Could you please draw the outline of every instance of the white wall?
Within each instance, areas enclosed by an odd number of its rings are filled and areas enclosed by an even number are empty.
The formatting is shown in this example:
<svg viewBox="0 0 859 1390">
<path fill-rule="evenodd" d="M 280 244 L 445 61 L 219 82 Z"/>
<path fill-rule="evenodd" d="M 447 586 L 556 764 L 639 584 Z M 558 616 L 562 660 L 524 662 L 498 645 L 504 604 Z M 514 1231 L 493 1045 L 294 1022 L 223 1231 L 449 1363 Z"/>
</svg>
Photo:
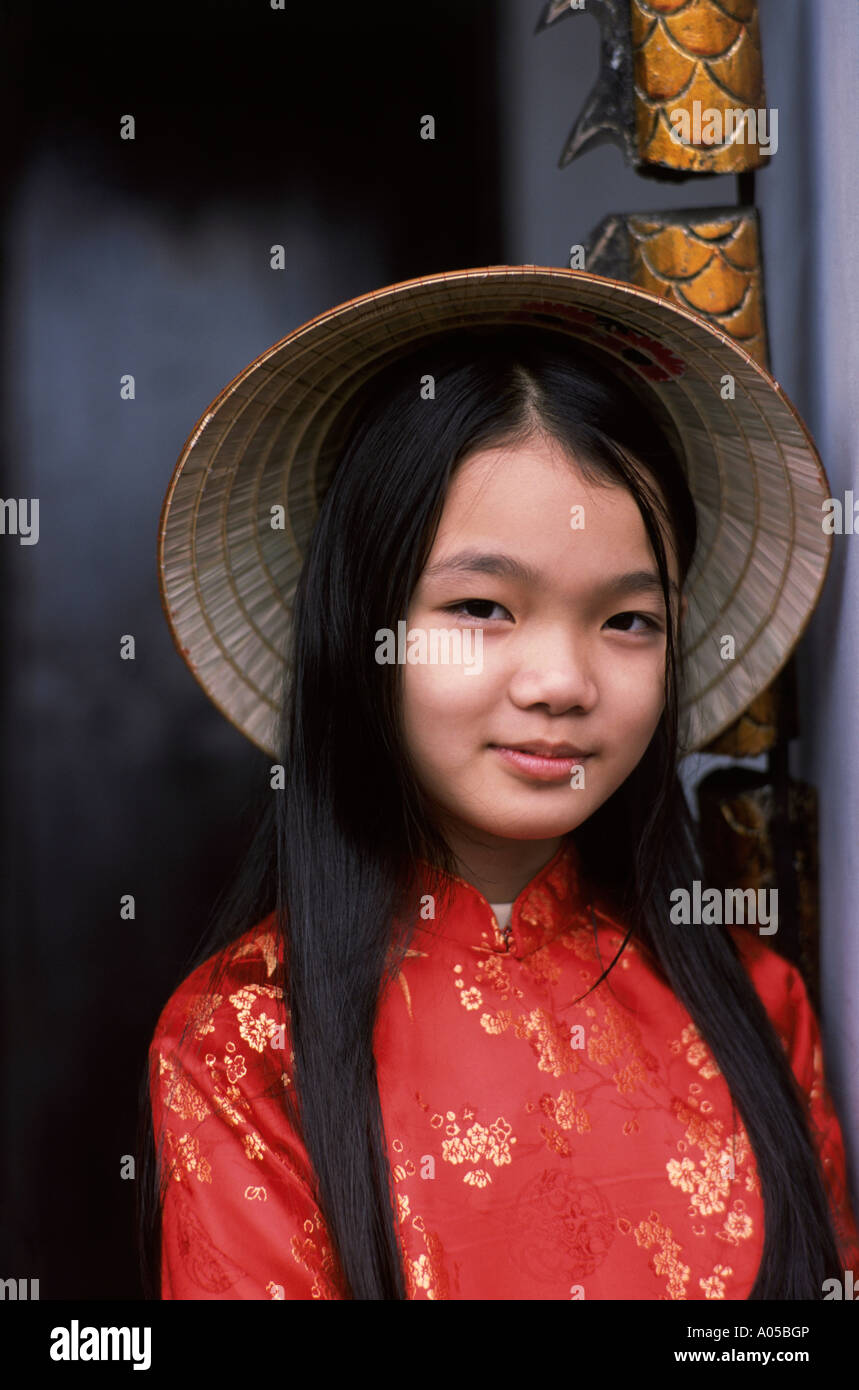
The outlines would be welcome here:
<svg viewBox="0 0 859 1390">
<path fill-rule="evenodd" d="M 809 694 L 802 769 L 819 788 L 822 910 L 821 979 L 825 1020 L 824 1049 L 851 1154 L 853 1192 L 859 1194 L 859 803 L 859 534 L 835 536 L 831 571 L 806 646 Z M 804 6 L 812 100 L 807 110 L 812 146 L 809 220 L 815 253 L 809 268 L 816 311 L 796 325 L 796 332 L 809 340 L 811 402 L 807 415 L 825 463 L 834 497 L 852 489 L 859 499 L 859 343 L 856 325 L 859 314 L 859 126 L 856 99 L 859 76 L 859 7 L 854 0 L 818 0 L 821 22 Z M 789 224 L 782 233 L 790 241 Z"/>
</svg>

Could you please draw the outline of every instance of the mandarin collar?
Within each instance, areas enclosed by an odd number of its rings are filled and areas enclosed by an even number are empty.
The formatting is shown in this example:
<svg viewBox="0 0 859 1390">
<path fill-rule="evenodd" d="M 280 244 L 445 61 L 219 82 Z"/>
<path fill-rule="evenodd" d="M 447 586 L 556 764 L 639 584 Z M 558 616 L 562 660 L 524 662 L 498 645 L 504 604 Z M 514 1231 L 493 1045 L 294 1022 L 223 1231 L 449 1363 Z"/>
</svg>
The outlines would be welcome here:
<svg viewBox="0 0 859 1390">
<path fill-rule="evenodd" d="M 447 891 L 437 906 L 435 919 L 418 928 L 433 936 L 443 936 L 475 949 L 520 958 L 533 954 L 562 934 L 589 922 L 588 908 L 590 897 L 578 853 L 570 840 L 565 840 L 552 857 L 528 882 L 513 902 L 509 932 L 505 934 L 500 928 L 489 901 L 474 885 L 457 875 L 439 875 Z M 420 859 L 419 864 L 423 876 L 422 891 L 429 891 L 429 881 L 432 871 L 427 861 Z"/>
</svg>

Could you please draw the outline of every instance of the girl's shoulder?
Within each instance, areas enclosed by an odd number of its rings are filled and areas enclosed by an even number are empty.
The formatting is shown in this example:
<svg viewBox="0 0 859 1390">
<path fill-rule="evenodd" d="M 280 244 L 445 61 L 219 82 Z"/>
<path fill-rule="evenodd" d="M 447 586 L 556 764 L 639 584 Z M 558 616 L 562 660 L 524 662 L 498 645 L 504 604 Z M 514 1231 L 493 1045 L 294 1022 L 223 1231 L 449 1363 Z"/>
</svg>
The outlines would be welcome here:
<svg viewBox="0 0 859 1390">
<path fill-rule="evenodd" d="M 153 1034 L 150 1051 L 163 1054 L 185 1052 L 195 1044 L 211 1047 L 214 1043 L 230 1045 L 235 1037 L 262 1051 L 256 1044 L 281 1026 L 281 991 L 276 982 L 276 969 L 280 958 L 275 916 L 271 913 L 236 939 L 212 954 L 184 978 L 172 993 L 161 1011 Z"/>
<path fill-rule="evenodd" d="M 820 1084 L 822 1078 L 820 1028 L 803 976 L 799 968 L 746 926 L 727 927 L 737 946 L 745 968 L 776 1030 L 784 1043 L 801 1083 L 808 1089 Z"/>
<path fill-rule="evenodd" d="M 292 1075 L 292 1059 L 277 972 L 277 935 L 273 918 L 266 919 L 208 958 L 184 978 L 163 1009 L 150 1048 L 149 1093 L 161 1208 L 161 1295 L 163 1299 L 238 1298 L 340 1298 L 332 1271 L 333 1259 L 315 1193 L 315 1175 L 300 1134 Z"/>
<path fill-rule="evenodd" d="M 728 930 L 737 946 L 746 969 L 766 1004 L 776 1009 L 786 1004 L 789 999 L 795 1001 L 808 994 L 799 968 L 777 950 L 769 941 L 745 926 L 727 926 Z"/>
</svg>

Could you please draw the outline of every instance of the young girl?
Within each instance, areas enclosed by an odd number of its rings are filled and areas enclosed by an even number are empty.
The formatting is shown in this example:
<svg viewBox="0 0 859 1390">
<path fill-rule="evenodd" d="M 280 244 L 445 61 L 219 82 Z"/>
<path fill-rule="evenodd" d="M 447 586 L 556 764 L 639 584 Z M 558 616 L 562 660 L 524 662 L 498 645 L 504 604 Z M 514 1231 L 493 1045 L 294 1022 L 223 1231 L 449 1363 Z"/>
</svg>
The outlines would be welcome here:
<svg viewBox="0 0 859 1390">
<path fill-rule="evenodd" d="M 858 1258 L 840 1126 L 825 1086 L 819 1028 L 798 972 L 750 927 L 676 923 L 671 895 L 704 879 L 676 766 L 695 716 L 711 738 L 752 697 L 737 679 L 733 708 L 693 681 L 682 653 L 741 625 L 749 590 L 728 623 L 739 580 L 724 564 L 737 536 L 758 534 L 722 479 L 693 413 L 692 375 L 721 379 L 727 359 L 768 397 L 761 412 L 783 431 L 784 398 L 748 358 L 693 317 L 591 277 L 551 271 L 555 313 L 515 303 L 486 323 L 465 280 L 445 286 L 457 316 L 444 332 L 429 312 L 398 347 L 392 331 L 328 434 L 302 423 L 318 461 L 336 440 L 334 475 L 316 486 L 319 507 L 293 598 L 278 741 L 259 734 L 265 682 L 258 664 L 244 705 L 194 666 L 221 707 L 275 755 L 265 817 L 224 923 L 162 1012 L 151 1047 L 151 1115 L 160 1157 L 161 1297 L 186 1299 L 815 1299 Z M 764 495 L 760 435 L 739 459 L 747 419 L 715 403 L 710 432 Z M 231 456 L 232 489 L 266 512 L 265 466 L 278 452 L 256 437 Z M 262 522 L 269 563 L 231 550 L 230 568 L 259 587 L 275 553 Z M 505 286 L 535 296 L 525 268 L 507 271 Z M 280 481 L 300 522 L 292 459 Z M 794 589 L 794 627 L 780 665 L 808 617 Z M 295 365 L 280 369 L 284 392 L 304 389 Z M 254 378 L 272 415 L 274 371 Z M 774 606 L 760 597 L 752 626 L 775 622 Z M 231 418 L 241 418 L 259 399 L 248 388 Z"/>
</svg>

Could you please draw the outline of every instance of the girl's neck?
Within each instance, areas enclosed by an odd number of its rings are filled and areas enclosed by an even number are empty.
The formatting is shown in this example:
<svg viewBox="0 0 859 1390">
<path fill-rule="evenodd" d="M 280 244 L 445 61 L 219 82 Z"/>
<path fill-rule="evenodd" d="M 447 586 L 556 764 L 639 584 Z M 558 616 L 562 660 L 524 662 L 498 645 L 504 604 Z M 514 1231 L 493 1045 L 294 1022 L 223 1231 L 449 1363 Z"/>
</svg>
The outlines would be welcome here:
<svg viewBox="0 0 859 1390">
<path fill-rule="evenodd" d="M 500 841 L 496 844 L 477 843 L 461 835 L 453 837 L 449 833 L 448 838 L 457 860 L 459 875 L 474 886 L 491 904 L 513 902 L 536 875 L 554 856 L 562 843 L 562 837 L 537 841 Z"/>
</svg>

